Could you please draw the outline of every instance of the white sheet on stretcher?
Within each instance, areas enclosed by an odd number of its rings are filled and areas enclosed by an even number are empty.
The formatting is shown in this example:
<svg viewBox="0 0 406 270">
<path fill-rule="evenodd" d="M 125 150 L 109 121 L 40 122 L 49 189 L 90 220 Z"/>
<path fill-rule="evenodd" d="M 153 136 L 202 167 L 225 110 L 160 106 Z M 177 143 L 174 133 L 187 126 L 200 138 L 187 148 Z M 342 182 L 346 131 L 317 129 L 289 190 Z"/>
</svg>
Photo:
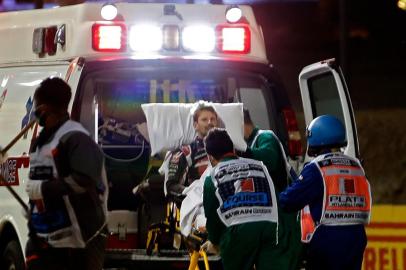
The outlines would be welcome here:
<svg viewBox="0 0 406 270">
<path fill-rule="evenodd" d="M 201 179 L 196 180 L 182 192 L 186 197 L 182 202 L 180 212 L 180 229 L 182 234 L 186 236 L 190 234 L 193 227 L 197 229 L 201 228 L 206 226 L 206 219 L 203 206 L 203 190 L 205 178 L 209 175 L 212 167 L 209 165 L 204 172 L 200 178 Z"/>
<path fill-rule="evenodd" d="M 196 109 L 203 104 L 209 106 L 213 106 L 229 134 L 234 144 L 234 147 L 239 150 L 245 150 L 247 146 L 243 136 L 243 103 L 227 103 L 225 104 L 200 101 L 193 104 L 171 103 L 153 103 L 141 105 L 147 120 L 147 124 L 149 139 L 151 147 L 151 156 L 163 151 L 178 149 L 180 146 L 189 144 L 194 140 L 196 133 L 193 124 L 193 114 Z"/>
</svg>

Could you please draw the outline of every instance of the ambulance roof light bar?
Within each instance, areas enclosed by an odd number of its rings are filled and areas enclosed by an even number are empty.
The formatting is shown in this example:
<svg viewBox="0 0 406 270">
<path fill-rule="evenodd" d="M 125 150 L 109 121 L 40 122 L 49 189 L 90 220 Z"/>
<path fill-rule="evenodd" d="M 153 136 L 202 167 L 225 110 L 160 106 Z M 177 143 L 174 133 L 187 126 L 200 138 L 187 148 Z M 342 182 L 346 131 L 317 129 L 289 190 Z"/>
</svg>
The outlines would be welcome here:
<svg viewBox="0 0 406 270">
<path fill-rule="evenodd" d="M 110 21 L 115 19 L 118 13 L 117 7 L 113 4 L 109 3 L 107 3 L 103 5 L 101 9 L 101 17 L 105 20 L 106 20 Z"/>
</svg>

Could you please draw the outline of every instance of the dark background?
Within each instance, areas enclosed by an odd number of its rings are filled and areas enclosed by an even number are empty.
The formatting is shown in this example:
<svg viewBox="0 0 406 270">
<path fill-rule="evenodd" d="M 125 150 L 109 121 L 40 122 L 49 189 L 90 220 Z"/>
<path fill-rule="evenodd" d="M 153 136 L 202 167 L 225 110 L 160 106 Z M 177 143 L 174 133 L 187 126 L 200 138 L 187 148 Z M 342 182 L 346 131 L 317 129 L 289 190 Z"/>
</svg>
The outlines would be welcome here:
<svg viewBox="0 0 406 270">
<path fill-rule="evenodd" d="M 270 61 L 277 68 L 288 91 L 300 122 L 304 123 L 298 81 L 298 75 L 304 66 L 324 59 L 337 58 L 342 67 L 349 87 L 355 113 L 361 154 L 367 174 L 370 180 L 375 203 L 392 203 L 397 204 L 406 203 L 406 53 L 406 12 L 397 7 L 397 0 L 224 0 L 224 3 L 240 3 L 251 4 L 263 29 Z M 6 9 L 33 8 L 33 4 L 14 6 L 14 0 L 0 0 L 0 12 Z M 73 4 L 84 0 L 54 0 L 60 4 Z M 192 3 L 194 0 L 172 0 L 167 2 Z M 132 2 L 166 2 L 164 1 L 142 1 L 132 0 Z M 51 0 L 47 0 L 46 6 L 55 5 Z M 42 2 L 42 0 L 16 0 L 20 1 Z M 303 139 L 305 127 L 300 126 Z M 208 0 L 196 0 L 197 4 Z M 211 0 L 214 4 L 223 1 Z"/>
<path fill-rule="evenodd" d="M 371 184 L 375 203 L 392 203 L 397 204 L 406 203 L 406 61 L 406 12 L 397 7 L 397 0 L 376 0 L 372 1 L 362 0 L 321 0 L 312 2 L 282 1 L 254 5 L 258 21 L 262 24 L 270 59 L 281 75 L 297 111 L 298 118 L 303 118 L 298 81 L 298 76 L 303 66 L 329 58 L 337 58 L 344 70 L 354 108 L 360 144 L 361 157 Z M 305 127 L 300 126 L 303 137 Z"/>
</svg>

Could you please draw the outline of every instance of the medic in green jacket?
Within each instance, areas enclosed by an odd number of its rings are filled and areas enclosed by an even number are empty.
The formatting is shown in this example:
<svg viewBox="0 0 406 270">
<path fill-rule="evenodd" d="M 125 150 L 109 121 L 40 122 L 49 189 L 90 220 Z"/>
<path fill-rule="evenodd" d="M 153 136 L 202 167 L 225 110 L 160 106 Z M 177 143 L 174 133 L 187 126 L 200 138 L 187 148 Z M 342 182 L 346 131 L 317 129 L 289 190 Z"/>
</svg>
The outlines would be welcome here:
<svg viewBox="0 0 406 270">
<path fill-rule="evenodd" d="M 267 269 L 287 269 L 277 252 L 277 233 L 278 215 L 275 189 L 271 178 L 266 168 L 262 162 L 251 159 L 239 158 L 235 155 L 232 141 L 224 129 L 215 128 L 210 130 L 205 140 L 206 151 L 213 168 L 211 175 L 205 179 L 203 198 L 203 204 L 207 220 L 206 225 L 209 241 L 203 245 L 209 251 L 219 251 L 225 270 L 252 270 L 254 265 L 256 270 Z"/>
<path fill-rule="evenodd" d="M 261 161 L 265 164 L 273 180 L 275 187 L 277 196 L 279 197 L 279 193 L 286 189 L 289 183 L 286 160 L 283 155 L 285 155 L 282 145 L 276 135 L 271 130 L 261 130 L 253 125 L 248 109 L 244 109 L 244 136 L 248 145 L 246 150 L 241 156 Z M 300 238 L 300 223 L 298 219 L 298 213 L 287 213 L 278 208 L 279 214 L 279 228 L 278 232 L 279 240 L 278 246 L 279 256 L 285 260 L 286 269 L 293 270 L 300 269 L 302 258 L 302 253 L 303 247 Z"/>
</svg>

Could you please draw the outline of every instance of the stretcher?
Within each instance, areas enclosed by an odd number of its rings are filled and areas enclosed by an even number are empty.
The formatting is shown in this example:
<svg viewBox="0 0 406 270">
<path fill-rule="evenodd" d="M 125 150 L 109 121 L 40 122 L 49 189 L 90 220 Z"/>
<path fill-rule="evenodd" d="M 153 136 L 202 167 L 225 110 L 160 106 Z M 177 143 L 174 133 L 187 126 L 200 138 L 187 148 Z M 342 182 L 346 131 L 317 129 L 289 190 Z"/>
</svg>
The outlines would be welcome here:
<svg viewBox="0 0 406 270">
<path fill-rule="evenodd" d="M 210 270 L 207 253 L 201 248 L 202 244 L 207 240 L 207 233 L 192 232 L 189 236 L 182 236 L 179 225 L 180 215 L 179 209 L 174 202 L 167 202 L 167 213 L 165 221 L 151 224 L 149 227 L 146 248 L 147 255 L 152 256 L 153 254 L 164 255 L 168 255 L 166 249 L 172 247 L 176 250 L 187 249 L 189 252 L 190 259 L 189 270 L 199 270 L 198 262 L 202 258 L 204 262 L 205 269 Z M 182 252 L 177 253 L 172 251 L 171 255 L 181 255 Z"/>
</svg>

